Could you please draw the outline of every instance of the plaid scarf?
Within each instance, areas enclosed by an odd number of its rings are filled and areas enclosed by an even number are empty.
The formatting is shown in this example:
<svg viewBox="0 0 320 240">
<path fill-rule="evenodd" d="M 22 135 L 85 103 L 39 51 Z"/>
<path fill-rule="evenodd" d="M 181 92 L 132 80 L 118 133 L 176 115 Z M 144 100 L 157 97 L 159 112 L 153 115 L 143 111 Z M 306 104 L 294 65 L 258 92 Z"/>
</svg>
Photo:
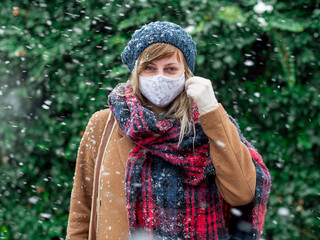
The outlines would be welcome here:
<svg viewBox="0 0 320 240">
<path fill-rule="evenodd" d="M 232 214 L 232 207 L 224 201 L 219 193 L 215 183 L 215 170 L 209 154 L 209 141 L 200 124 L 198 118 L 199 114 L 195 105 L 193 109 L 193 119 L 195 123 L 196 135 L 195 140 L 193 132 L 184 136 L 182 142 L 178 147 L 178 142 L 180 131 L 180 119 L 163 119 L 157 120 L 153 112 L 143 106 L 133 93 L 130 86 L 120 85 L 109 96 L 109 106 L 120 128 L 135 145 L 131 151 L 127 163 L 125 184 L 129 225 L 131 239 L 142 239 L 141 235 L 143 231 L 145 239 L 229 239 L 231 234 L 242 237 L 241 232 L 235 228 L 240 220 L 250 224 L 249 239 L 258 239 L 262 230 L 267 201 L 270 190 L 270 176 L 260 156 L 252 146 L 242 135 L 236 122 L 230 118 L 239 131 L 240 138 L 248 147 L 256 167 L 257 179 L 256 195 L 253 203 L 241 207 L 241 216 Z"/>
</svg>

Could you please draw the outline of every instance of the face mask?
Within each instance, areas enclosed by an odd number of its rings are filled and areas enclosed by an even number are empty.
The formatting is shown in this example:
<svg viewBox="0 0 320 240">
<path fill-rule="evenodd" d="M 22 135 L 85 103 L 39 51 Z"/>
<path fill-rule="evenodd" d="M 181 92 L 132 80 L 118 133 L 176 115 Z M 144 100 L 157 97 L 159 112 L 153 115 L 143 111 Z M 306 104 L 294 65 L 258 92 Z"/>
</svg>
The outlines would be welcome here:
<svg viewBox="0 0 320 240">
<path fill-rule="evenodd" d="M 185 77 L 184 72 L 181 77 L 175 78 L 168 77 L 163 75 L 159 75 L 147 77 L 139 76 L 139 89 L 143 96 L 147 98 L 151 102 L 155 105 L 159 107 L 164 107 L 168 105 L 183 91 L 185 84 Z"/>
</svg>

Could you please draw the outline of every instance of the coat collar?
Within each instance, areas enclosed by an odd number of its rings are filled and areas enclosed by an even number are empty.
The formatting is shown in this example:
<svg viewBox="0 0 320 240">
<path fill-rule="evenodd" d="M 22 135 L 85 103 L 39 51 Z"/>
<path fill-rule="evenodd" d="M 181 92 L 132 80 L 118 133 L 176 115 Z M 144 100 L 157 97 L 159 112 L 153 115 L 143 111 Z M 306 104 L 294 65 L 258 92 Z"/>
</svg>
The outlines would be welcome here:
<svg viewBox="0 0 320 240">
<path fill-rule="evenodd" d="M 134 146 L 134 142 L 133 144 L 120 129 L 121 128 L 117 125 L 116 124 L 115 131 L 118 136 L 119 136 L 119 140 L 117 142 L 117 147 L 121 161 L 124 167 L 125 170 L 126 168 L 127 162 L 129 154 L 129 153 Z"/>
</svg>

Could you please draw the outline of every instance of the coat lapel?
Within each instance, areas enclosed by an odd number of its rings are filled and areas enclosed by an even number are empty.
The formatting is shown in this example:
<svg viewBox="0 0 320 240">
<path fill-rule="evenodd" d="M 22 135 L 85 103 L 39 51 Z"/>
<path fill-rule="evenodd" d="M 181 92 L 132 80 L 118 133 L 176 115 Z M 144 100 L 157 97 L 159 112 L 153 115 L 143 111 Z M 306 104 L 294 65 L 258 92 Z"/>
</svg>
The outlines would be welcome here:
<svg viewBox="0 0 320 240">
<path fill-rule="evenodd" d="M 134 146 L 134 145 L 125 135 L 120 129 L 118 125 L 117 125 L 115 129 L 116 133 L 117 132 L 119 139 L 117 142 L 117 147 L 121 161 L 124 167 L 125 170 L 126 168 L 127 162 L 129 154 L 129 153 Z"/>
</svg>

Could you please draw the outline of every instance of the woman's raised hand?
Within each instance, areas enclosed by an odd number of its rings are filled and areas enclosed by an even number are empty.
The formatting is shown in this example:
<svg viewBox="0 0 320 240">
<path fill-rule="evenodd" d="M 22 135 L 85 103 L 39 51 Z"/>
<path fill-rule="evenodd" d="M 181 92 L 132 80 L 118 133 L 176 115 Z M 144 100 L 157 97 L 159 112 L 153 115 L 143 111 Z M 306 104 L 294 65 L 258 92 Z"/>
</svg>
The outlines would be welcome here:
<svg viewBox="0 0 320 240">
<path fill-rule="evenodd" d="M 200 115 L 204 114 L 211 111 L 215 109 L 219 106 L 219 104 L 215 96 L 211 81 L 201 77 L 195 76 L 188 79 L 185 84 L 185 88 L 188 96 L 197 104 L 199 111 Z"/>
</svg>

